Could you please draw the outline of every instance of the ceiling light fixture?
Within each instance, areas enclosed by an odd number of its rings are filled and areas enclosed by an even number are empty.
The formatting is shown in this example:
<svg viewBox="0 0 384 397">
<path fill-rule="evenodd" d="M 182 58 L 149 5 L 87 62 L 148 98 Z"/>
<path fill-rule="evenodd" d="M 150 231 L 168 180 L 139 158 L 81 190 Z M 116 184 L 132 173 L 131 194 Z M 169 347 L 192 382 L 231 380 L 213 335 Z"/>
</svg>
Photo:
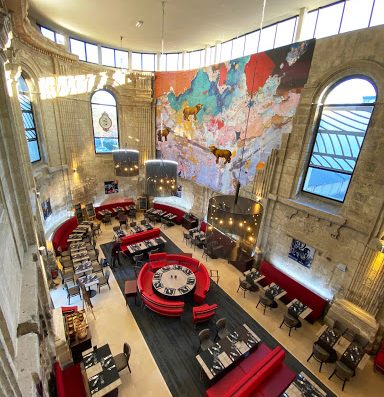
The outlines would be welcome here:
<svg viewBox="0 0 384 397">
<path fill-rule="evenodd" d="M 139 20 L 138 20 L 135 25 L 137 29 L 138 28 L 141 28 L 143 26 L 144 22 L 145 21 Z"/>
</svg>

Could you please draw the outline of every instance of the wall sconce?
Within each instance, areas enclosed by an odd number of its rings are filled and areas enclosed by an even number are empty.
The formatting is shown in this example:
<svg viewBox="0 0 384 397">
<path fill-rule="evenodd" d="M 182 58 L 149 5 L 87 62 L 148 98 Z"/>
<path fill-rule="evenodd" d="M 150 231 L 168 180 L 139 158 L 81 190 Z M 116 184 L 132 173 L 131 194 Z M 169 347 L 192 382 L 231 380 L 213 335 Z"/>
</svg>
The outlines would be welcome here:
<svg viewBox="0 0 384 397">
<path fill-rule="evenodd" d="M 384 245 L 382 245 L 380 251 L 382 253 L 384 253 Z"/>
<path fill-rule="evenodd" d="M 77 168 L 73 168 L 73 173 L 77 173 Z"/>
</svg>

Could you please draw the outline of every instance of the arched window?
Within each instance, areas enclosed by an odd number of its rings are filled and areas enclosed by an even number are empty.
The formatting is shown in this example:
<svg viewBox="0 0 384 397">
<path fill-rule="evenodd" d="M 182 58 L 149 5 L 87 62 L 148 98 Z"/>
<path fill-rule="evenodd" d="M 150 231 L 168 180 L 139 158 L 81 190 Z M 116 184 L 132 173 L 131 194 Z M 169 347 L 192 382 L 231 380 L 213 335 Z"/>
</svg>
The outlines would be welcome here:
<svg viewBox="0 0 384 397">
<path fill-rule="evenodd" d="M 93 125 L 94 141 L 96 153 L 109 153 L 119 148 L 119 138 L 117 116 L 116 101 L 113 95 L 109 92 L 105 90 L 99 90 L 94 93 L 91 98 L 91 102 Z"/>
<path fill-rule="evenodd" d="M 33 163 L 41 160 L 35 121 L 34 119 L 32 103 L 31 102 L 29 93 L 29 89 L 25 80 L 23 76 L 20 76 L 18 80 L 18 94 L 22 115 L 24 129 L 28 147 L 29 152 L 30 160 Z"/>
<path fill-rule="evenodd" d="M 376 89 L 372 82 L 362 76 L 351 76 L 341 80 L 331 87 L 325 96 L 323 105 L 321 105 L 315 140 L 306 173 L 302 190 L 320 196 L 341 202 L 344 201 L 366 133 L 376 100 Z"/>
</svg>

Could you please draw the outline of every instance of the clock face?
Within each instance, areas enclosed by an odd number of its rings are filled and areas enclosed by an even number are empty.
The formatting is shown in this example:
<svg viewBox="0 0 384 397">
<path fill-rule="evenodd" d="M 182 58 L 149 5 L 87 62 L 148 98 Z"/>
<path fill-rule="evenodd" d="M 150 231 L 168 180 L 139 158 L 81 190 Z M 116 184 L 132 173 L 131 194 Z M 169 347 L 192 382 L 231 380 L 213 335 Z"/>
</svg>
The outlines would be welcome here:
<svg viewBox="0 0 384 397">
<path fill-rule="evenodd" d="M 99 124 L 102 128 L 104 131 L 108 131 L 111 127 L 112 125 L 112 121 L 106 112 L 103 112 L 99 120 Z"/>
</svg>

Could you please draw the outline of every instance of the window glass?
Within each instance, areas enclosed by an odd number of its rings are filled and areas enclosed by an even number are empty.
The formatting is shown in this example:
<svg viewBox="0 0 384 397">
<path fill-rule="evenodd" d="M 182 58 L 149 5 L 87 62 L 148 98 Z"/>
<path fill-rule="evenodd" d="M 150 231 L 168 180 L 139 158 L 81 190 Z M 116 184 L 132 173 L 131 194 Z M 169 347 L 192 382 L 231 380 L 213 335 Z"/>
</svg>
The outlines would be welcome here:
<svg viewBox="0 0 384 397">
<path fill-rule="evenodd" d="M 95 63 L 99 63 L 98 49 L 97 45 L 86 43 L 86 52 L 87 62 Z"/>
<path fill-rule="evenodd" d="M 72 53 L 78 56 L 80 60 L 85 61 L 86 61 L 85 44 L 84 42 L 74 39 L 70 38 L 70 47 L 71 53 Z"/>
<path fill-rule="evenodd" d="M 276 36 L 274 46 L 275 48 L 287 45 L 292 43 L 294 39 L 294 35 L 295 31 L 296 23 L 297 18 L 293 18 L 277 24 Z"/>
<path fill-rule="evenodd" d="M 38 142 L 38 138 L 35 123 L 32 104 L 30 100 L 29 89 L 23 76 L 20 76 L 18 80 L 18 86 L 17 84 L 19 101 L 21 109 L 23 125 L 29 153 L 31 163 L 41 160 Z"/>
<path fill-rule="evenodd" d="M 178 58 L 179 54 L 167 54 L 166 70 L 169 71 L 174 71 L 178 70 Z"/>
<path fill-rule="evenodd" d="M 40 29 L 42 34 L 47 38 L 53 41 L 55 41 L 55 32 L 51 30 L 41 26 Z"/>
<path fill-rule="evenodd" d="M 65 36 L 61 34 L 57 33 L 56 34 L 56 42 L 61 45 L 65 45 Z"/>
<path fill-rule="evenodd" d="M 227 61 L 231 59 L 232 47 L 232 40 L 226 42 L 221 44 L 221 48 L 220 61 L 223 62 Z"/>
<path fill-rule="evenodd" d="M 209 64 L 211 65 L 215 64 L 215 46 L 211 46 L 213 47 L 210 47 L 210 57 Z"/>
<path fill-rule="evenodd" d="M 250 55 L 256 53 L 257 53 L 259 40 L 260 32 L 259 30 L 257 31 L 246 35 L 244 52 L 244 56 L 246 55 Z"/>
<path fill-rule="evenodd" d="M 319 123 L 303 187 L 303 191 L 343 202 L 365 137 L 376 99 L 376 91 L 372 83 L 365 79 L 355 76 L 344 80 L 335 85 L 327 95 L 321 110 Z"/>
<path fill-rule="evenodd" d="M 221 43 L 217 43 L 216 46 L 215 58 L 215 62 L 214 63 L 216 64 L 220 62 L 221 54 Z"/>
<path fill-rule="evenodd" d="M 332 35 L 338 34 L 342 15 L 343 12 L 344 2 L 339 3 L 323 8 L 319 9 L 319 13 L 317 22 L 316 26 L 315 37 L 320 38 Z"/>
<path fill-rule="evenodd" d="M 114 67 L 115 65 L 114 50 L 110 48 L 102 47 L 101 46 L 102 64 L 106 66 L 110 66 Z"/>
<path fill-rule="evenodd" d="M 179 53 L 178 62 L 178 70 L 182 70 L 183 68 L 183 53 Z"/>
<path fill-rule="evenodd" d="M 210 65 L 211 57 L 211 55 L 212 47 L 208 47 L 207 49 L 206 47 L 206 51 L 205 66 L 206 66 Z"/>
<path fill-rule="evenodd" d="M 245 35 L 240 37 L 233 40 L 232 51 L 231 59 L 236 59 L 242 57 L 244 52 L 245 39 Z"/>
<path fill-rule="evenodd" d="M 271 26 L 262 29 L 259 45 L 258 52 L 260 52 L 265 51 L 273 48 L 276 30 L 276 24 Z"/>
<path fill-rule="evenodd" d="M 141 53 L 132 52 L 132 69 L 135 70 L 141 70 L 142 68 L 142 64 Z"/>
<path fill-rule="evenodd" d="M 119 50 L 115 50 L 116 67 L 127 69 L 128 69 L 128 52 Z"/>
<path fill-rule="evenodd" d="M 146 53 L 142 54 L 142 69 L 145 71 L 154 71 L 155 69 L 155 54 L 144 54 Z"/>
<path fill-rule="evenodd" d="M 166 71 L 166 62 L 167 64 L 166 54 L 160 54 L 160 69 L 158 70 L 162 71 Z"/>
<path fill-rule="evenodd" d="M 345 3 L 345 7 L 343 15 L 342 23 L 340 31 L 341 33 L 358 29 L 368 27 L 371 12 L 373 3 L 374 0 L 364 0 L 364 3 L 360 0 L 350 0 Z"/>
<path fill-rule="evenodd" d="M 201 51 L 194 51 L 190 53 L 190 69 L 195 69 L 200 67 L 200 63 Z"/>
<path fill-rule="evenodd" d="M 109 153 L 119 148 L 119 138 L 117 116 L 116 101 L 113 95 L 109 92 L 105 90 L 99 90 L 94 93 L 91 98 L 91 104 L 93 127 L 95 150 L 96 153 Z"/>
<path fill-rule="evenodd" d="M 384 24 L 384 1 L 382 0 L 375 0 L 374 6 L 371 19 L 370 26 L 374 26 L 382 24 Z"/>
<path fill-rule="evenodd" d="M 302 27 L 300 36 L 300 40 L 305 40 L 312 39 L 314 36 L 315 27 L 318 14 L 318 10 L 314 10 L 316 11 L 308 12 L 305 16 L 304 21 Z"/>
</svg>

